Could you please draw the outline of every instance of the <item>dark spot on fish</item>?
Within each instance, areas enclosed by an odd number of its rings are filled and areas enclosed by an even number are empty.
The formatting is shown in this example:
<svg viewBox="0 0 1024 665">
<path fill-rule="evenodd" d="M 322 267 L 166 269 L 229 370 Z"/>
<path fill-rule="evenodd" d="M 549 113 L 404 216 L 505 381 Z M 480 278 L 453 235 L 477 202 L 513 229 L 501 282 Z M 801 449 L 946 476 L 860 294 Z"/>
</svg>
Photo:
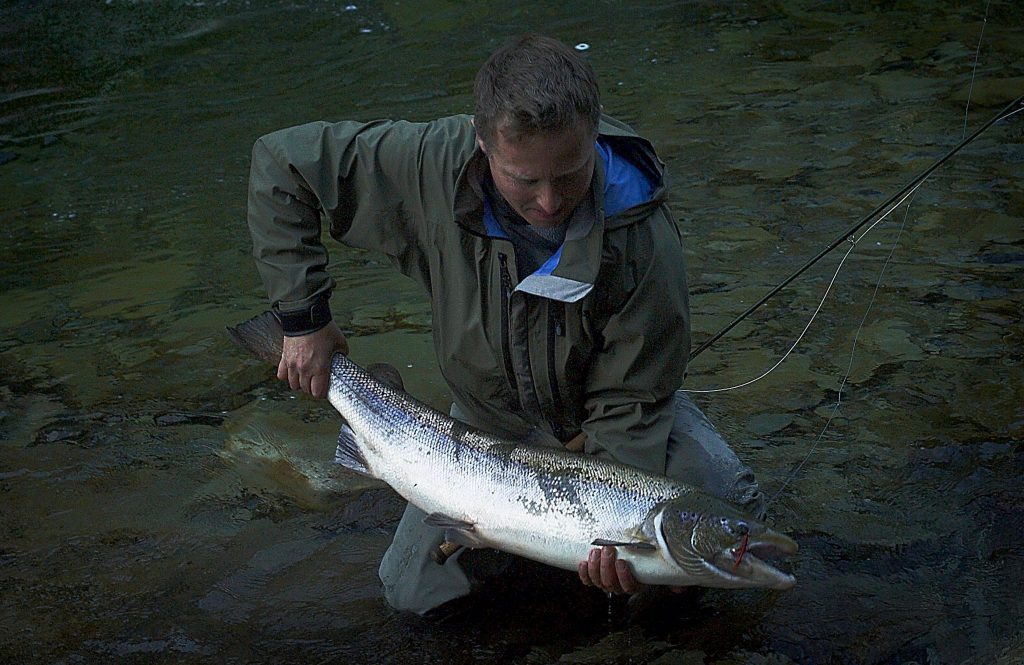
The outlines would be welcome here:
<svg viewBox="0 0 1024 665">
<path fill-rule="evenodd" d="M 579 505 L 579 497 L 578 488 L 576 484 L 572 482 L 566 482 L 566 478 L 557 478 L 543 473 L 538 479 L 538 485 L 544 496 L 550 503 L 565 502 L 576 505 Z"/>
<path fill-rule="evenodd" d="M 519 501 L 525 508 L 529 514 L 537 516 L 543 515 L 550 511 L 550 506 L 525 498 L 527 497 L 519 497 Z"/>
</svg>

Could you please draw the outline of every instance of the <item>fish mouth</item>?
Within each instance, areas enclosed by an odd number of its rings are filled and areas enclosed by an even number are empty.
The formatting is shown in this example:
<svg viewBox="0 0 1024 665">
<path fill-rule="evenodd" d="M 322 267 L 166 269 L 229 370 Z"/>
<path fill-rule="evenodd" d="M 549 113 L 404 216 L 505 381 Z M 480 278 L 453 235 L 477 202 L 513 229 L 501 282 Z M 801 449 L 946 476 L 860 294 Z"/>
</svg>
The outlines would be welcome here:
<svg viewBox="0 0 1024 665">
<path fill-rule="evenodd" d="M 708 563 L 713 566 L 718 574 L 727 579 L 735 578 L 739 586 L 749 586 L 783 590 L 791 589 L 796 583 L 795 577 L 780 570 L 763 559 L 770 557 L 780 557 L 795 554 L 798 550 L 797 542 L 782 534 L 771 532 L 756 536 L 752 535 L 738 541 L 733 545 L 716 554 Z"/>
</svg>

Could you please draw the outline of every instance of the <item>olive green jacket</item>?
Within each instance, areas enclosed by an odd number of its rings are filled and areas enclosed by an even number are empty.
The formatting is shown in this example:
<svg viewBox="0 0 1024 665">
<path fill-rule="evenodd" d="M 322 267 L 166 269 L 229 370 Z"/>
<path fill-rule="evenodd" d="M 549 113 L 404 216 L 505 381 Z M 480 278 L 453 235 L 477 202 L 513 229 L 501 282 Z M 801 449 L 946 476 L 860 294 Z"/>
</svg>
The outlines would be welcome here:
<svg viewBox="0 0 1024 665">
<path fill-rule="evenodd" d="M 475 426 L 502 436 L 523 437 L 539 430 L 565 441 L 581 430 L 587 432 L 586 449 L 650 471 L 664 472 L 666 443 L 673 419 L 673 393 L 681 385 L 690 347 L 688 300 L 681 237 L 665 203 L 664 168 L 650 144 L 611 118 L 601 118 L 599 142 L 643 171 L 653 191 L 648 200 L 605 214 L 607 199 L 616 197 L 615 183 L 605 180 L 608 159 L 597 158 L 591 193 L 570 222 L 565 243 L 554 258 L 533 276 L 517 275 L 514 245 L 488 222 L 489 206 L 481 192 L 488 162 L 478 147 L 469 115 L 428 122 L 312 123 L 262 136 L 253 149 L 248 216 L 258 268 L 274 307 L 285 313 L 301 312 L 323 302 L 334 286 L 320 234 L 324 222 L 333 238 L 349 246 L 384 252 L 404 274 L 422 284 L 431 300 L 433 337 L 440 368 L 457 404 Z"/>
</svg>

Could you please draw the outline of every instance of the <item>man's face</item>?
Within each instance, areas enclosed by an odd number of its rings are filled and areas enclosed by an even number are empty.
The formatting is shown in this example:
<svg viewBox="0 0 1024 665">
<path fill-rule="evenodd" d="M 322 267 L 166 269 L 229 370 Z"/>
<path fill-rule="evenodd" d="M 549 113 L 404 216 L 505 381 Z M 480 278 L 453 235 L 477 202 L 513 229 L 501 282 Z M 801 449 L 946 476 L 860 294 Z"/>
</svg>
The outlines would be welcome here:
<svg viewBox="0 0 1024 665">
<path fill-rule="evenodd" d="M 480 148 L 488 155 L 491 174 L 497 190 L 512 208 L 531 225 L 542 228 L 553 228 L 563 224 L 587 193 L 593 175 L 595 152 L 593 133 L 584 126 L 578 125 L 568 130 L 521 135 L 509 141 L 499 129 L 489 150 L 479 138 Z"/>
</svg>

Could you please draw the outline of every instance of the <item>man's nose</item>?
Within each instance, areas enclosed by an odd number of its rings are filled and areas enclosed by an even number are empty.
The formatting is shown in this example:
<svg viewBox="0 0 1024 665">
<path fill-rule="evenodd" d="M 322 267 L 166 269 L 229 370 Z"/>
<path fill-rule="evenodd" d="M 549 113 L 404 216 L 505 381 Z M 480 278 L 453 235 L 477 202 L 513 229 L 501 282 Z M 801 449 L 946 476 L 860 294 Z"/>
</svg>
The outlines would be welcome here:
<svg viewBox="0 0 1024 665">
<path fill-rule="evenodd" d="M 537 205 L 542 209 L 545 214 L 554 214 L 560 207 L 562 200 L 561 196 L 552 185 L 548 183 L 540 186 L 537 197 Z"/>
</svg>

